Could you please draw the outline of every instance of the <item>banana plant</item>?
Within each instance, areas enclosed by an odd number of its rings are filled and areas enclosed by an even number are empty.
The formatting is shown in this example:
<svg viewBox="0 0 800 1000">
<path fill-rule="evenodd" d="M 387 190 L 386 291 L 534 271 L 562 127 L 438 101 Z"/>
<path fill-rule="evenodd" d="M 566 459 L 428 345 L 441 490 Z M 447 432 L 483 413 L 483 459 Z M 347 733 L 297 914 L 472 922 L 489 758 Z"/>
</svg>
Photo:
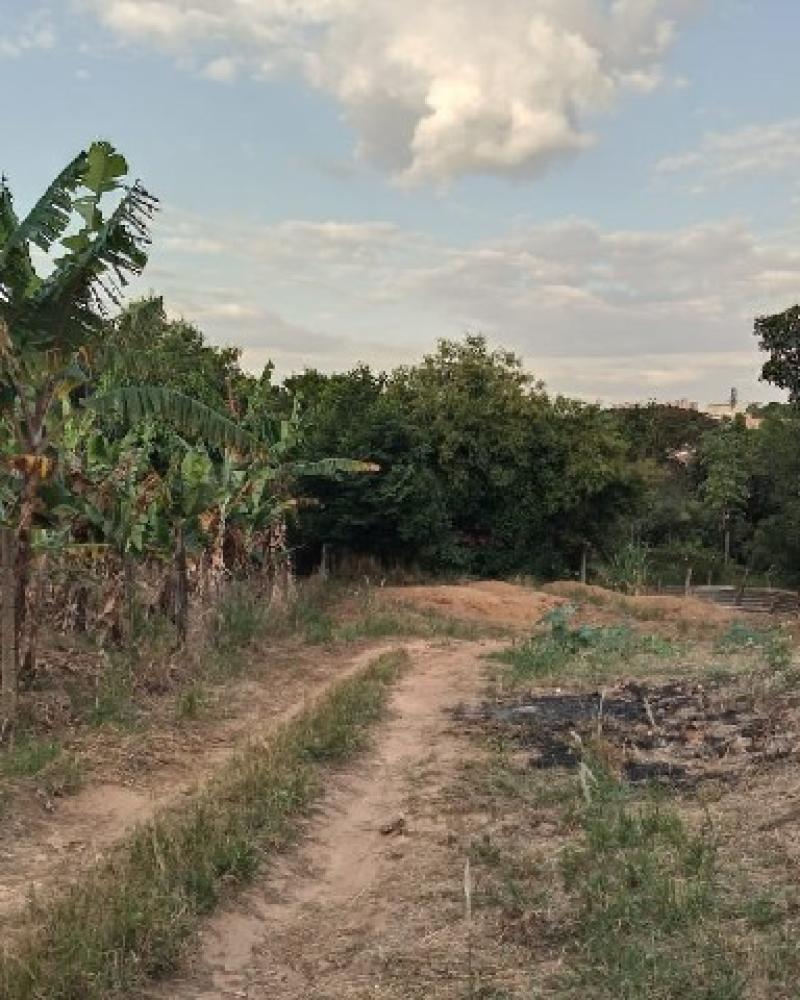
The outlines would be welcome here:
<svg viewBox="0 0 800 1000">
<path fill-rule="evenodd" d="M 0 414 L 13 434 L 13 453 L 6 457 L 2 474 L 3 511 L 15 527 L 17 543 L 15 641 L 16 659 L 24 674 L 32 674 L 33 615 L 29 606 L 29 582 L 33 555 L 32 534 L 41 487 L 53 476 L 58 457 L 53 446 L 56 403 L 90 382 L 92 354 L 101 343 L 109 311 L 120 304 L 126 284 L 146 267 L 149 227 L 158 203 L 138 181 L 129 180 L 127 160 L 107 142 L 99 141 L 82 151 L 62 170 L 23 219 L 16 214 L 12 194 L 5 179 L 0 180 Z M 244 450 L 251 441 L 235 424 L 193 400 L 157 387 L 133 387 L 93 399 L 94 411 L 131 423 L 144 418 L 176 422 L 196 433 Z M 5 495 L 10 483 L 11 501 Z"/>
<path fill-rule="evenodd" d="M 167 532 L 166 542 L 172 553 L 173 571 L 171 592 L 172 616 L 175 624 L 179 646 L 184 645 L 187 637 L 189 610 L 188 549 L 202 549 L 205 542 L 202 523 L 202 515 L 221 501 L 220 485 L 214 474 L 214 464 L 203 447 L 190 447 L 182 452 L 175 448 L 166 480 L 167 501 L 164 512 Z"/>
<path fill-rule="evenodd" d="M 95 142 L 63 168 L 24 219 L 17 217 L 10 188 L 4 179 L 0 183 L 0 411 L 12 428 L 17 450 L 14 467 L 19 489 L 16 522 L 17 551 L 16 646 L 18 662 L 32 670 L 26 635 L 29 616 L 27 593 L 32 558 L 31 539 L 38 489 L 53 468 L 48 449 L 48 420 L 55 401 L 86 379 L 85 354 L 99 334 L 107 311 L 120 302 L 125 284 L 145 268 L 148 230 L 157 202 L 137 181 L 129 181 L 126 161 L 108 142 Z M 46 260 L 37 270 L 36 252 Z"/>
</svg>

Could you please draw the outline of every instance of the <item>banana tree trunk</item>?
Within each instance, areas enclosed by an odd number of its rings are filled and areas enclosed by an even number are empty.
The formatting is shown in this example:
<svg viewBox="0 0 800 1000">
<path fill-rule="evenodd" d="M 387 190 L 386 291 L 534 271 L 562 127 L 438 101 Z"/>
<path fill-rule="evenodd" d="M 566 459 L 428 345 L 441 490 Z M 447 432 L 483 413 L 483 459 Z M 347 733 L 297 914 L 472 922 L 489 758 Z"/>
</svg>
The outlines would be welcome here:
<svg viewBox="0 0 800 1000">
<path fill-rule="evenodd" d="M 21 686 L 29 685 L 35 672 L 35 644 L 36 620 L 32 582 L 34 555 L 32 544 L 32 531 L 36 500 L 41 477 L 39 467 L 26 470 L 16 536 L 15 576 L 16 580 L 15 609 L 16 624 L 15 637 L 17 683 Z"/>
<path fill-rule="evenodd" d="M 123 558 L 123 576 L 124 598 L 125 620 L 123 633 L 128 640 L 133 637 L 135 626 L 136 604 L 136 586 L 135 563 L 133 557 L 130 553 L 126 553 Z"/>
<path fill-rule="evenodd" d="M 179 647 L 183 647 L 186 643 L 188 631 L 188 571 L 183 524 L 179 522 L 176 526 L 175 531 L 174 576 L 174 617 Z"/>
<path fill-rule="evenodd" d="M 293 595 L 295 583 L 292 560 L 288 545 L 288 532 L 285 518 L 281 518 L 270 530 L 269 539 L 269 558 L 270 574 L 272 582 L 272 591 L 270 603 L 279 607 L 285 605 Z"/>
<path fill-rule="evenodd" d="M 220 504 L 219 515 L 213 539 L 210 560 L 210 578 L 209 583 L 211 591 L 216 594 L 220 590 L 225 577 L 225 556 L 224 552 L 227 523 L 226 508 Z"/>
<path fill-rule="evenodd" d="M 0 737 L 5 737 L 7 731 L 13 732 L 17 716 L 17 695 L 18 691 L 17 670 L 18 666 L 17 655 L 16 609 L 15 560 L 16 539 L 13 530 L 9 528 L 0 528 L 0 597 L 2 601 L 0 625 L 0 664 L 2 672 L 2 729 Z"/>
</svg>

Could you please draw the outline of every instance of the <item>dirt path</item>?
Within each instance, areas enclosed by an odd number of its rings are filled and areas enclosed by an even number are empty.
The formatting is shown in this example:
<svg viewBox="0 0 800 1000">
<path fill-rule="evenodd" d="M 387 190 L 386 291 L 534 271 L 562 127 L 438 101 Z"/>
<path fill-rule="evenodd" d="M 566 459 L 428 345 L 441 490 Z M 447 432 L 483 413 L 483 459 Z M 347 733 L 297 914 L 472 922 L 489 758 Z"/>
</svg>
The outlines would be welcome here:
<svg viewBox="0 0 800 1000">
<path fill-rule="evenodd" d="M 444 710 L 480 698 L 484 681 L 482 656 L 493 643 L 460 643 L 445 647 L 429 643 L 408 644 L 413 664 L 393 696 L 390 719 L 381 727 L 375 751 L 333 782 L 301 845 L 277 863 L 242 900 L 209 920 L 186 978 L 161 985 L 146 996 L 160 1000 L 242 1000 L 321 1000 L 412 996 L 394 975 L 403 962 L 423 960 L 413 979 L 427 983 L 419 996 L 452 995 L 453 983 L 464 979 L 463 948 L 453 949 L 438 930 L 428 935 L 424 926 L 409 913 L 428 892 L 437 900 L 454 900 L 457 915 L 462 873 L 449 862 L 436 868 L 436 850 L 445 858 L 459 831 L 453 828 L 452 810 L 440 808 L 439 798 L 448 788 L 466 748 L 466 738 Z M 461 922 L 454 919 L 452 929 L 460 944 Z M 424 870 L 427 883 L 420 886 L 418 876 Z"/>
<path fill-rule="evenodd" d="M 227 690 L 223 719 L 216 718 L 185 728 L 112 736 L 107 749 L 110 760 L 99 768 L 100 776 L 76 794 L 50 803 L 32 796 L 5 815 L 0 830 L 0 923 L 14 923 L 15 912 L 33 895 L 43 895 L 51 885 L 78 874 L 135 825 L 150 818 L 158 808 L 189 793 L 227 759 L 244 740 L 264 732 L 295 715 L 333 683 L 359 670 L 372 658 L 397 647 L 397 642 L 386 642 L 357 653 L 299 655 L 292 671 L 266 672 L 261 679 L 243 681 Z M 103 743 L 92 752 L 103 753 Z"/>
</svg>

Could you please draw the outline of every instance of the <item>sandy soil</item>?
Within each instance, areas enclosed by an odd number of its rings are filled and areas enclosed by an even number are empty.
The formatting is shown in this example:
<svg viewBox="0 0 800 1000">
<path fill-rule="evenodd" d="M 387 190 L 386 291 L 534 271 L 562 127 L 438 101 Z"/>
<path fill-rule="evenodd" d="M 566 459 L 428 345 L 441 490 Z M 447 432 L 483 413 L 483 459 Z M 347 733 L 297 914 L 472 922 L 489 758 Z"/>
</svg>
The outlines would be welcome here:
<svg viewBox="0 0 800 1000">
<path fill-rule="evenodd" d="M 152 999 L 269 998 L 280 1000 L 329 1000 L 336 998 L 460 995 L 465 983 L 463 924 L 458 901 L 463 872 L 446 846 L 461 835 L 438 800 L 452 784 L 466 750 L 468 738 L 445 710 L 479 699 L 485 682 L 483 656 L 492 643 L 462 643 L 446 646 L 418 642 L 408 646 L 413 665 L 393 695 L 390 719 L 381 728 L 375 751 L 333 782 L 303 844 L 278 862 L 245 897 L 209 920 L 187 975 L 146 994 Z M 424 923 L 408 918 L 409 894 L 416 909 L 429 897 L 436 913 L 447 899 L 453 907 L 454 921 L 427 941 Z M 431 852 L 442 851 L 443 866 L 430 866 Z M 424 856 L 427 885 L 418 882 L 419 864 Z M 418 965 L 412 977 L 402 971 L 407 961 Z M 407 992 L 412 981 L 424 992 Z M 453 952 L 451 933 L 459 946 Z"/>
<path fill-rule="evenodd" d="M 79 748 L 92 762 L 92 780 L 76 794 L 52 801 L 30 792 L 27 798 L 21 796 L 9 806 L 0 829 L 0 923 L 13 920 L 14 912 L 32 896 L 45 893 L 48 885 L 79 873 L 139 822 L 147 820 L 160 807 L 192 792 L 250 736 L 259 735 L 299 712 L 331 684 L 360 669 L 372 658 L 396 647 L 396 643 L 385 643 L 371 647 L 366 652 L 320 655 L 318 650 L 295 654 L 293 670 L 266 671 L 262 679 L 234 683 L 224 693 L 225 702 L 215 708 L 206 722 L 141 732 L 111 730 L 86 737 L 95 743 Z"/>
<path fill-rule="evenodd" d="M 423 610 L 433 610 L 453 617 L 502 625 L 531 627 L 547 613 L 565 602 L 566 598 L 501 581 L 482 581 L 458 585 L 414 586 L 385 588 L 381 593 L 388 598 L 404 602 Z"/>
</svg>

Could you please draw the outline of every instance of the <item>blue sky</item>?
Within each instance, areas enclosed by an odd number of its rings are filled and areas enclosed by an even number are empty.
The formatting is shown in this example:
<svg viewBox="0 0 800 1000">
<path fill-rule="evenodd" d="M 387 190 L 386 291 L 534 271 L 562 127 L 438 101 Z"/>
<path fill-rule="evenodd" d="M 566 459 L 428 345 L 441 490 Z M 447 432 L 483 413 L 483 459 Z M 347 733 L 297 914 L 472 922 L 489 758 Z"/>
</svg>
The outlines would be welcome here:
<svg viewBox="0 0 800 1000">
<path fill-rule="evenodd" d="M 753 315 L 791 305 L 800 295 L 800 109 L 800 69 L 796 57 L 800 7 L 788 0 L 533 0 L 440 0 L 412 11 L 389 0 L 173 0 L 0 0 L 0 92 L 6 95 L 0 164 L 24 208 L 66 160 L 93 137 L 108 137 L 126 154 L 133 170 L 162 201 L 151 264 L 142 287 L 163 293 L 171 310 L 196 322 L 214 342 L 240 344 L 250 368 L 273 359 L 283 374 L 311 364 L 330 371 L 364 360 L 382 366 L 413 360 L 441 338 L 480 329 L 496 344 L 514 349 L 554 390 L 591 398 L 723 398 L 734 384 L 745 398 L 767 398 L 752 334 Z"/>
</svg>

